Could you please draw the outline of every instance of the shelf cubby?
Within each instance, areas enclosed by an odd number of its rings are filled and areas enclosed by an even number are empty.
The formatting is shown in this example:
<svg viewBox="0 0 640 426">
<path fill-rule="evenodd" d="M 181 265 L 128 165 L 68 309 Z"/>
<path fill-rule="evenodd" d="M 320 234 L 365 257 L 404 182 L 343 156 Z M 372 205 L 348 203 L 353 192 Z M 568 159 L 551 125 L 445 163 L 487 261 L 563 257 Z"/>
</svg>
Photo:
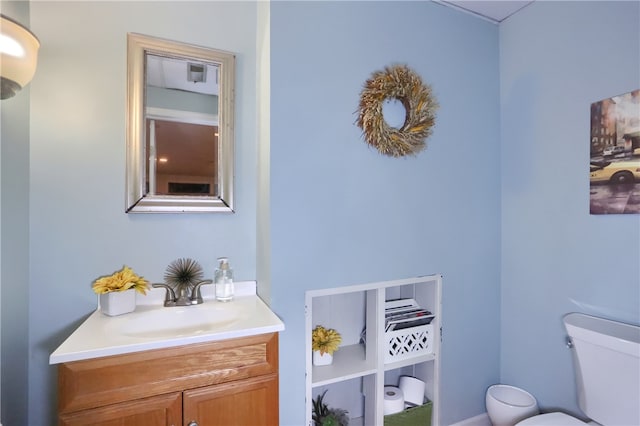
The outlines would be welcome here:
<svg viewBox="0 0 640 426">
<path fill-rule="evenodd" d="M 382 426 L 384 422 L 383 407 L 384 398 L 383 391 L 385 384 L 397 384 L 399 375 L 410 375 L 426 382 L 425 396 L 433 403 L 431 424 L 439 425 L 439 369 L 441 325 L 441 274 L 406 279 L 307 291 L 305 299 L 305 321 L 307 342 L 306 357 L 306 426 L 313 426 L 311 415 L 313 398 L 328 389 L 325 399 L 329 405 L 349 410 L 352 424 Z M 385 355 L 389 350 L 385 332 L 385 302 L 391 300 L 413 298 L 423 308 L 432 312 L 435 316 L 431 323 L 428 349 L 422 349 L 413 356 L 409 353 L 403 355 L 402 359 L 386 362 Z M 318 325 L 336 329 L 342 336 L 342 345 L 333 355 L 333 364 L 326 366 L 314 366 L 312 362 L 311 331 Z M 363 329 L 365 338 L 361 340 Z"/>
</svg>

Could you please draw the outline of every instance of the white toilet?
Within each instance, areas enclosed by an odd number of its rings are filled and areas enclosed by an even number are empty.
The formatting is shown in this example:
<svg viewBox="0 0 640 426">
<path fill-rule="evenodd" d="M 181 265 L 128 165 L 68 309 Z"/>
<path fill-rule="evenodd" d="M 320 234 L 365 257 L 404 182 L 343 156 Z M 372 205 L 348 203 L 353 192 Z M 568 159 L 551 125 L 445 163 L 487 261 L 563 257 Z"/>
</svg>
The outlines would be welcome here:
<svg viewBox="0 0 640 426">
<path fill-rule="evenodd" d="M 605 426 L 640 425 L 640 327 L 577 313 L 571 313 L 564 316 L 564 323 L 572 346 L 579 407 L 591 420 Z M 588 424 L 566 414 L 557 412 L 534 416 L 517 423 L 517 426 L 575 426 Z"/>
<path fill-rule="evenodd" d="M 487 412 L 493 426 L 513 426 L 521 420 L 538 414 L 539 412 L 536 399 L 529 393 L 522 389 L 512 386 L 503 384 L 491 385 L 487 390 L 485 399 Z"/>
</svg>

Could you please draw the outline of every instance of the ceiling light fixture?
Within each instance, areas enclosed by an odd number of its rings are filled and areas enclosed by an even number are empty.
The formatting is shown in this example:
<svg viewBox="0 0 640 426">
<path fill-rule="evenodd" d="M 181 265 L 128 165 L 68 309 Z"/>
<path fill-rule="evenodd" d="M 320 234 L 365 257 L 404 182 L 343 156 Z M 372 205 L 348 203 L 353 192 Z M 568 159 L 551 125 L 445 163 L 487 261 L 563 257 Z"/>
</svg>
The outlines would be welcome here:
<svg viewBox="0 0 640 426">
<path fill-rule="evenodd" d="M 0 14 L 0 99 L 6 99 L 12 97 L 31 81 L 35 72 L 37 63 L 37 55 L 40 44 L 36 36 L 25 27 L 13 20 Z"/>
</svg>

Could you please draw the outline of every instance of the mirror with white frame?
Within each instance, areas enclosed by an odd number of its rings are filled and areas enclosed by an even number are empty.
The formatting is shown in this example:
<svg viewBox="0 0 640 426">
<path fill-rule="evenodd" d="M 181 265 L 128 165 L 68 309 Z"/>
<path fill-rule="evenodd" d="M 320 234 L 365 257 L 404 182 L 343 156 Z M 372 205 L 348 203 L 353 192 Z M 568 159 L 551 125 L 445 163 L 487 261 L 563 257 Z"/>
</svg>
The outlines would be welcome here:
<svg viewBox="0 0 640 426">
<path fill-rule="evenodd" d="M 127 76 L 128 96 L 127 127 L 126 213 L 233 212 L 234 144 L 234 108 L 235 56 L 228 52 L 131 33 L 127 35 L 128 49 L 128 69 Z"/>
</svg>

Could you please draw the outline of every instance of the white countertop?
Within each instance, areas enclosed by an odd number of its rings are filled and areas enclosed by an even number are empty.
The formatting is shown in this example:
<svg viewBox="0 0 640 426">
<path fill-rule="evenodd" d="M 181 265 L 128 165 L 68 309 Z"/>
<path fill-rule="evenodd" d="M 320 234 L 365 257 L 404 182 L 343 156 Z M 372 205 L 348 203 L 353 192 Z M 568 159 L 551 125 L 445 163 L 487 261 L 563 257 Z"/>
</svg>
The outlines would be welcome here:
<svg viewBox="0 0 640 426">
<path fill-rule="evenodd" d="M 165 289 L 151 289 L 146 296 L 137 294 L 136 308 L 134 312 L 112 317 L 104 315 L 98 307 L 50 356 L 50 364 L 54 364 L 129 353 L 153 349 L 167 348 L 189 344 L 215 341 L 281 331 L 284 330 L 284 324 L 255 293 L 255 281 L 236 283 L 235 298 L 230 302 L 216 302 L 213 293 L 213 285 L 202 286 L 203 304 L 184 307 L 163 307 Z M 215 315 L 219 320 L 214 324 L 201 324 L 196 322 L 208 315 Z M 176 318 L 182 323 L 185 319 L 194 323 L 181 327 L 175 326 Z"/>
</svg>

